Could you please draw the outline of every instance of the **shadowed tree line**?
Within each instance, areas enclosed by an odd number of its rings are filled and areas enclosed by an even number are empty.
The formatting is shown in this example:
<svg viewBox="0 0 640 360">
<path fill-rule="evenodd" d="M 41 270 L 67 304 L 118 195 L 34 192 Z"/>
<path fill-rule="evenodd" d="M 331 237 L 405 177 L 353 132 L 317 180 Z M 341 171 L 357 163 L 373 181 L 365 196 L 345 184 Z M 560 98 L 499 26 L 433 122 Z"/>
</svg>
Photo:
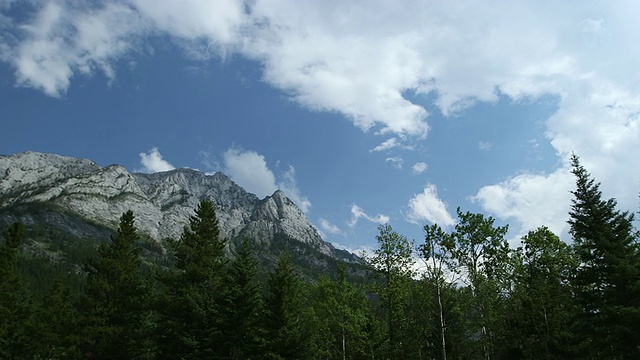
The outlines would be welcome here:
<svg viewBox="0 0 640 360">
<path fill-rule="evenodd" d="M 227 257 L 227 240 L 221 237 L 213 202 L 202 200 L 180 238 L 169 242 L 169 260 L 153 263 L 141 255 L 142 250 L 133 212 L 123 213 L 118 230 L 82 267 L 48 280 L 52 285 L 43 290 L 32 284 L 42 284 L 28 279 L 35 274 L 46 278 L 46 266 L 33 261 L 20 265 L 27 253 L 20 251 L 25 232 L 19 222 L 4 230 L 0 247 L 0 358 L 8 359 L 640 359 L 640 252 L 633 214 L 618 209 L 615 199 L 603 199 L 598 184 L 574 156 L 572 162 L 576 183 L 569 219 L 571 246 L 543 226 L 523 236 L 520 248 L 510 248 L 506 240 L 507 226 L 496 226 L 494 218 L 457 209 L 458 221 L 451 230 L 435 224 L 424 226 L 424 241 L 414 244 L 387 225 L 379 226 L 378 249 L 362 257 L 369 268 L 368 281 L 357 284 L 348 280 L 346 265 L 316 281 L 305 281 L 286 250 L 268 273 L 263 273 L 255 256 L 254 239 L 245 239 L 237 248 L 233 257 Z M 414 264 L 416 257 L 423 260 L 419 267 Z"/>
</svg>

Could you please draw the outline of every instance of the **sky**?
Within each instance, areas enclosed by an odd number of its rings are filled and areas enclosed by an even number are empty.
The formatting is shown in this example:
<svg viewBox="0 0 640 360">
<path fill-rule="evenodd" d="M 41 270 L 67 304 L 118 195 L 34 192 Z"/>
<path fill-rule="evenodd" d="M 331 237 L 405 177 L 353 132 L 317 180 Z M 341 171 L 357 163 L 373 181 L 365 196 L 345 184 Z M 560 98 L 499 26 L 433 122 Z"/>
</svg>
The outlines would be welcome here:
<svg viewBox="0 0 640 360">
<path fill-rule="evenodd" d="M 568 164 L 572 153 L 579 156 L 583 165 L 602 185 L 603 196 L 617 198 L 620 209 L 636 211 L 640 208 L 640 65 L 640 4 L 636 1 L 548 1 L 324 0 L 320 1 L 244 0 L 15 1 L 0 0 L 0 154 L 40 151 L 90 159 L 103 166 L 116 163 L 136 172 L 155 172 L 187 167 L 210 173 L 221 171 L 262 199 L 280 188 L 301 208 L 327 241 L 353 251 L 375 247 L 378 224 L 389 223 L 397 232 L 420 244 L 424 225 L 436 223 L 450 231 L 456 225 L 456 208 L 495 217 L 497 225 L 510 224 L 509 239 L 516 247 L 521 236 L 543 224 L 569 242 L 567 221 L 574 181 Z"/>
</svg>

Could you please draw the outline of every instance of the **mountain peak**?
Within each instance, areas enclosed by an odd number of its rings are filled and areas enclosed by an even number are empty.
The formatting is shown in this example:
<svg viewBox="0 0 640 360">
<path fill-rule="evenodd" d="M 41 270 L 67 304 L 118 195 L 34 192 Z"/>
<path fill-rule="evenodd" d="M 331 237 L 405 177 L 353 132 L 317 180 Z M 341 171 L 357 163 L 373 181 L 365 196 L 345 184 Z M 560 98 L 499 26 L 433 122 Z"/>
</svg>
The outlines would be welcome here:
<svg viewBox="0 0 640 360">
<path fill-rule="evenodd" d="M 313 247 L 326 255 L 333 256 L 334 248 L 324 241 L 303 212 L 280 190 L 261 200 L 255 195 L 246 191 L 221 171 L 210 176 L 198 170 L 185 168 L 152 174 L 130 173 L 121 165 L 111 165 L 103 168 L 88 160 L 43 153 L 28 152 L 0 158 L 0 210 L 12 204 L 33 203 L 47 203 L 68 213 L 91 222 L 115 228 L 122 213 L 131 209 L 136 215 L 138 229 L 156 240 L 179 237 L 200 201 L 208 198 L 216 204 L 221 233 L 227 238 L 246 237 L 268 241 L 282 235 Z"/>
</svg>

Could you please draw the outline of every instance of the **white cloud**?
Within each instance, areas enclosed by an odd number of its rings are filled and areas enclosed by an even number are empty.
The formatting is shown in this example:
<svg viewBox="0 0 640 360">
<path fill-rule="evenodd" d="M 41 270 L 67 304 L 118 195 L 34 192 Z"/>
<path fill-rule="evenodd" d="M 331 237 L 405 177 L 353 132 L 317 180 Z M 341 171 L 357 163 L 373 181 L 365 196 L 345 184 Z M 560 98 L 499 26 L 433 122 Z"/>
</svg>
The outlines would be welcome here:
<svg viewBox="0 0 640 360">
<path fill-rule="evenodd" d="M 285 92 L 301 105 L 315 110 L 339 112 L 360 128 L 394 136 L 426 137 L 428 111 L 414 98 L 430 100 L 445 115 L 455 114 L 478 102 L 495 102 L 502 96 L 514 102 L 531 101 L 548 94 L 558 99 L 558 111 L 546 122 L 548 139 L 563 162 L 573 150 L 580 155 L 588 169 L 602 182 L 606 193 L 619 199 L 623 208 L 635 208 L 640 167 L 629 165 L 629 159 L 640 159 L 640 100 L 640 77 L 637 73 L 637 60 L 640 56 L 640 23 L 636 18 L 640 8 L 638 1 L 592 2 L 574 4 L 535 1 L 503 2 L 499 7 L 466 0 L 455 2 L 408 0 L 396 2 L 373 0 L 362 7 L 351 1 L 292 1 L 276 0 L 195 2 L 138 0 L 132 4 L 113 2 L 77 6 L 72 2 L 40 2 L 38 11 L 16 24 L 3 18 L 2 27 L 13 26 L 0 35 L 1 60 L 13 64 L 17 85 L 39 89 L 51 96 L 63 96 L 75 75 L 102 72 L 110 79 L 115 79 L 115 62 L 136 51 L 149 35 L 168 35 L 191 54 L 201 52 L 203 57 L 222 56 L 234 51 L 263 64 L 265 82 Z M 494 186 L 505 188 L 511 199 L 527 199 L 523 191 L 530 187 L 544 193 L 547 189 L 534 184 L 548 184 L 556 172 L 548 176 L 514 177 Z M 530 205 L 524 200 L 499 206 L 478 194 L 479 202 L 523 221 Z M 267 179 L 268 187 L 276 184 Z"/>
<path fill-rule="evenodd" d="M 18 85 L 40 89 L 50 96 L 58 97 L 63 95 L 69 87 L 71 79 L 75 73 L 90 75 L 97 70 L 103 72 L 108 79 L 113 80 L 115 74 L 113 63 L 124 54 L 135 49 L 136 39 L 144 27 L 144 21 L 128 6 L 116 3 L 110 3 L 101 8 L 94 9 L 86 8 L 84 12 L 77 12 L 66 7 L 66 3 L 46 2 L 30 23 L 21 25 L 22 41 L 12 49 L 13 54 L 11 61 L 16 69 L 16 81 Z"/>
<path fill-rule="evenodd" d="M 319 221 L 320 230 L 321 232 L 326 234 L 326 233 L 334 235 L 338 235 L 343 234 L 342 230 L 336 225 L 323 218 L 322 217 Z"/>
<path fill-rule="evenodd" d="M 421 225 L 424 221 L 428 221 L 434 224 L 438 224 L 442 227 L 446 227 L 454 225 L 455 221 L 448 212 L 446 204 L 438 197 L 436 185 L 427 183 L 422 193 L 414 195 L 408 202 L 409 212 L 406 216 L 407 221 Z"/>
<path fill-rule="evenodd" d="M 399 169 L 402 169 L 404 162 L 402 158 L 400 157 L 389 157 L 384 160 L 387 162 L 393 163 L 392 164 L 393 166 Z"/>
<path fill-rule="evenodd" d="M 519 228 L 514 229 L 518 238 L 524 235 L 529 231 L 544 225 L 556 234 L 560 235 L 567 232 L 567 221 L 571 195 L 570 191 L 573 187 L 573 176 L 566 167 L 548 175 L 523 174 L 508 179 L 498 184 L 482 187 L 473 199 L 479 202 L 485 210 L 497 215 L 501 220 L 518 220 Z"/>
<path fill-rule="evenodd" d="M 279 189 L 285 192 L 285 193 L 302 211 L 306 213 L 310 210 L 311 204 L 307 197 L 303 196 L 300 191 L 297 184 L 295 168 L 290 165 L 288 170 L 283 173 L 281 181 L 278 184 Z"/>
<path fill-rule="evenodd" d="M 223 155 L 223 160 L 224 166 L 222 170 L 228 176 L 247 191 L 253 193 L 261 198 L 272 195 L 277 190 L 282 190 L 286 195 L 290 199 L 304 212 L 308 212 L 312 204 L 307 197 L 302 195 L 297 184 L 295 168 L 291 166 L 279 176 L 278 182 L 275 174 L 268 166 L 264 156 L 254 151 L 237 148 L 230 148 Z"/>
<path fill-rule="evenodd" d="M 481 141 L 479 142 L 478 143 L 478 147 L 480 150 L 487 151 L 491 150 L 493 147 L 493 143 L 485 141 Z"/>
<path fill-rule="evenodd" d="M 585 32 L 598 32 L 602 30 L 603 28 L 603 19 L 597 19 L 599 20 L 591 19 L 586 19 L 582 21 L 583 28 L 581 29 Z"/>
<path fill-rule="evenodd" d="M 398 146 L 399 144 L 397 138 L 393 137 L 385 141 L 369 151 L 372 152 L 376 152 L 390 149 Z"/>
<path fill-rule="evenodd" d="M 359 206 L 355 204 L 352 204 L 351 209 L 352 218 L 349 222 L 349 227 L 354 227 L 357 223 L 360 218 L 362 218 L 366 220 L 374 223 L 383 224 L 388 223 L 390 219 L 387 215 L 382 214 L 378 214 L 375 216 L 371 216 L 365 213 L 363 209 Z"/>
<path fill-rule="evenodd" d="M 276 184 L 276 179 L 274 174 L 268 167 L 264 156 L 254 151 L 238 149 L 239 148 L 230 148 L 223 154 L 224 168 L 224 172 L 239 185 L 249 192 L 253 193 L 262 198 L 272 195 L 278 188 Z"/>
<path fill-rule="evenodd" d="M 412 167 L 412 173 L 415 174 L 420 174 L 427 170 L 428 169 L 428 165 L 426 163 L 422 162 L 416 162 Z"/>
<path fill-rule="evenodd" d="M 140 172 L 153 173 L 173 170 L 175 167 L 171 164 L 165 160 L 164 160 L 157 147 L 153 147 L 146 153 L 141 153 L 139 154 L 141 162 L 143 169 L 140 170 Z"/>
</svg>

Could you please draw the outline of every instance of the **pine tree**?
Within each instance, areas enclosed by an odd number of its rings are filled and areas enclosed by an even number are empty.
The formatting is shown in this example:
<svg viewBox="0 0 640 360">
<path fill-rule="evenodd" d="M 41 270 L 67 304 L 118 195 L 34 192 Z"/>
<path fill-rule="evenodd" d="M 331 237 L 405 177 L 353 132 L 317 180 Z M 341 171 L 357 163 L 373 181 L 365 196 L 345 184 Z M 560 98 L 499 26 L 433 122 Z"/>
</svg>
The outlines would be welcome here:
<svg viewBox="0 0 640 360">
<path fill-rule="evenodd" d="M 278 260 L 277 264 L 268 281 L 269 289 L 266 301 L 267 316 L 265 326 L 268 335 L 267 358 L 274 359 L 300 359 L 308 357 L 307 351 L 308 347 L 304 315 L 301 279 L 297 275 L 291 264 L 289 253 L 284 253 Z"/>
<path fill-rule="evenodd" d="M 572 172 L 576 178 L 576 189 L 574 190 L 569 223 L 575 251 L 581 262 L 573 282 L 583 315 L 580 325 L 585 330 L 583 346 L 590 356 L 626 359 L 640 359 L 640 269 L 640 255 L 637 236 L 633 226 L 634 215 L 626 211 L 622 212 L 616 209 L 617 203 L 615 199 L 603 200 L 599 185 L 581 164 L 577 155 L 572 155 Z"/>
<path fill-rule="evenodd" d="M 226 261 L 224 257 L 225 241 L 221 236 L 213 202 L 206 200 L 202 200 L 191 217 L 189 227 L 185 229 L 179 241 L 171 243 L 176 261 L 175 269 L 160 276 L 165 289 L 158 307 L 161 317 L 157 342 L 159 358 L 166 359 L 182 358 L 187 359 L 205 359 L 223 356 L 221 325 L 222 314 L 226 293 L 224 277 L 226 269 Z"/>
<path fill-rule="evenodd" d="M 77 330 L 80 325 L 80 317 L 77 310 L 72 301 L 70 290 L 60 277 L 54 283 L 48 295 L 43 299 L 36 317 L 36 327 L 33 332 L 35 343 L 38 347 L 38 354 L 40 358 L 53 359 L 73 359 L 81 357 L 78 347 L 78 340 L 80 336 Z"/>
<path fill-rule="evenodd" d="M 231 262 L 226 280 L 228 285 L 227 295 L 223 312 L 223 331 L 225 358 L 234 359 L 245 359 L 254 358 L 263 351 L 264 336 L 260 321 L 264 315 L 264 307 L 261 287 L 256 278 L 258 262 L 253 256 L 250 242 L 245 238 L 238 248 L 235 259 Z"/>
<path fill-rule="evenodd" d="M 141 276 L 142 261 L 140 256 L 141 248 L 136 243 L 139 238 L 134 224 L 135 220 L 133 212 L 127 211 L 120 219 L 120 224 L 116 235 L 112 237 L 111 242 L 101 244 L 98 258 L 87 267 L 88 275 L 86 293 L 81 305 L 85 326 L 84 330 L 85 342 L 83 350 L 88 357 L 99 359 L 134 359 L 147 357 L 148 327 L 146 323 L 149 315 L 148 299 L 148 291 Z"/>
</svg>

